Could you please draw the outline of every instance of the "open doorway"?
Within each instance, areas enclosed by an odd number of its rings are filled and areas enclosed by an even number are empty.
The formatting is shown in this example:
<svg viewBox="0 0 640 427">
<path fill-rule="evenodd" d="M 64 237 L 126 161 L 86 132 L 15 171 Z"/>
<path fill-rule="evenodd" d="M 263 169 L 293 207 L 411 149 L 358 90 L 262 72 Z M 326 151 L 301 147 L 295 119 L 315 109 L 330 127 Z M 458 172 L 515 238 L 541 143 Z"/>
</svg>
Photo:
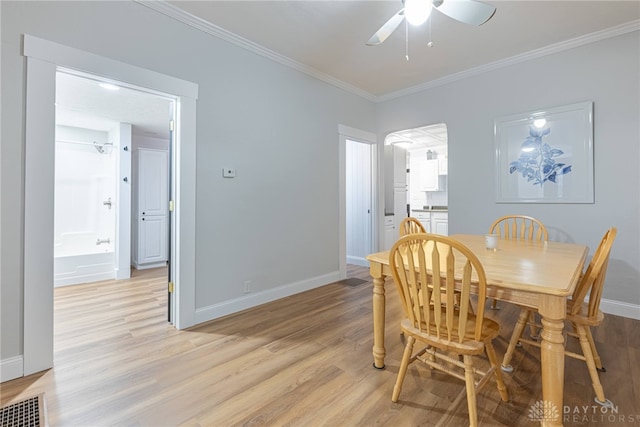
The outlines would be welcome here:
<svg viewBox="0 0 640 427">
<path fill-rule="evenodd" d="M 399 225 L 404 217 L 411 216 L 418 219 L 428 233 L 448 235 L 448 137 L 446 124 L 441 123 L 432 125 L 398 131 L 389 134 L 385 139 L 385 175 L 387 179 L 385 183 L 385 213 L 393 216 L 393 231 L 388 233 L 390 240 L 385 242 L 385 246 L 390 247 L 397 236 Z"/>
<path fill-rule="evenodd" d="M 166 267 L 170 245 L 169 226 L 169 167 L 170 129 L 174 100 L 155 94 L 106 82 L 95 76 L 82 76 L 58 70 L 56 77 L 54 254 L 54 287 L 112 279 L 126 279 L 130 277 L 130 266 L 140 269 L 156 267 Z"/>
<path fill-rule="evenodd" d="M 339 139 L 339 245 L 338 249 L 339 275 L 340 279 L 347 279 L 347 262 L 358 265 L 367 265 L 366 255 L 375 251 L 379 244 L 378 229 L 381 198 L 377 195 L 379 186 L 378 182 L 380 150 L 376 142 L 376 134 L 342 125 L 338 125 Z M 348 253 L 348 246 L 352 253 Z"/>
<path fill-rule="evenodd" d="M 368 143 L 346 139 L 346 215 L 347 237 L 347 263 L 363 266 L 368 266 L 366 256 L 375 251 L 373 247 L 373 190 L 374 146 Z"/>
<path fill-rule="evenodd" d="M 174 99 L 176 103 L 175 140 L 172 145 L 176 151 L 171 161 L 176 172 L 170 181 L 176 208 L 171 213 L 171 221 L 177 225 L 170 230 L 174 249 L 169 256 L 176 267 L 172 275 L 175 289 L 168 300 L 173 301 L 174 323 L 179 330 L 195 324 L 195 274 L 193 242 L 195 237 L 195 123 L 198 86 L 194 83 L 27 35 L 23 44 L 24 54 L 27 58 L 25 127 L 25 174 L 24 241 L 23 376 L 53 367 L 53 287 L 51 283 L 53 275 L 55 117 L 55 91 L 57 71 L 70 71 L 75 74 L 100 80 Z"/>
</svg>

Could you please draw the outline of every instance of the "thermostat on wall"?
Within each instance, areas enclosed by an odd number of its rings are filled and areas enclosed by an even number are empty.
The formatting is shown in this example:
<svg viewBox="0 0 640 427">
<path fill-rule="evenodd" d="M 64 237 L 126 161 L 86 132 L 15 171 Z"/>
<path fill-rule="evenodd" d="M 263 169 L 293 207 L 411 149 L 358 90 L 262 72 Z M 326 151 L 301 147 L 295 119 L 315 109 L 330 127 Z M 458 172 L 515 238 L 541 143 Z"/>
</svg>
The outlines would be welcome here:
<svg viewBox="0 0 640 427">
<path fill-rule="evenodd" d="M 228 168 L 223 168 L 223 177 L 228 178 L 235 178 L 236 174 L 236 169 L 234 168 L 226 167 Z"/>
</svg>

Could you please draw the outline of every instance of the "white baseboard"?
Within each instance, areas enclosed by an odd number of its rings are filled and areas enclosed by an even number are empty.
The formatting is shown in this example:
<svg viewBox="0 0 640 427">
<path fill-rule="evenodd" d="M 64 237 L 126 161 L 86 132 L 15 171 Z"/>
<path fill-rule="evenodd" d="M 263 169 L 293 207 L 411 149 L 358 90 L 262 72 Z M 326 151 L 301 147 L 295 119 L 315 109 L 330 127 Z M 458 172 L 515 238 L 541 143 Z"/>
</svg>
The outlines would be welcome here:
<svg viewBox="0 0 640 427">
<path fill-rule="evenodd" d="M 600 308 L 602 312 L 629 318 L 640 320 L 640 305 L 632 304 L 627 303 L 618 301 L 605 299 L 601 299 Z"/>
<path fill-rule="evenodd" d="M 168 264 L 167 263 L 166 261 L 162 261 L 153 263 L 139 264 L 136 261 L 132 262 L 132 266 L 137 270 L 151 269 L 154 268 L 164 267 Z"/>
<path fill-rule="evenodd" d="M 352 256 L 347 256 L 347 264 L 351 264 L 360 266 L 369 267 L 369 263 L 365 258 Z"/>
<path fill-rule="evenodd" d="M 115 278 L 116 280 L 120 280 L 129 279 L 131 276 L 131 268 L 128 264 L 125 269 L 114 268 L 115 274 Z"/>
<path fill-rule="evenodd" d="M 16 356 L 8 359 L 0 360 L 0 383 L 22 377 L 24 376 L 23 361 L 23 356 Z"/>
<path fill-rule="evenodd" d="M 202 323 L 266 303 L 332 283 L 340 280 L 339 271 L 319 276 L 260 292 L 250 293 L 244 296 L 205 307 L 196 309 L 195 316 L 195 324 Z"/>
</svg>

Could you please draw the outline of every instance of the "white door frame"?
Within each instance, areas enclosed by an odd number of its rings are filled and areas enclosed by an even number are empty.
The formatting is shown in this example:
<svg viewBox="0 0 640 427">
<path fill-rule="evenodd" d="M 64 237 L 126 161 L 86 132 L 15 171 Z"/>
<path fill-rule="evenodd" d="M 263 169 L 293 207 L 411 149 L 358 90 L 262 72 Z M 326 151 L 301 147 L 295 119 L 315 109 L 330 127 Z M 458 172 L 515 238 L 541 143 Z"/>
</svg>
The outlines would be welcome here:
<svg viewBox="0 0 640 427">
<path fill-rule="evenodd" d="M 182 329 L 195 324 L 195 236 L 196 102 L 199 87 L 193 83 L 25 34 L 23 54 L 27 58 L 25 134 L 24 280 L 23 334 L 23 376 L 53 367 L 53 240 L 54 202 L 55 76 L 58 69 L 63 68 L 100 77 L 119 84 L 176 98 L 177 114 L 174 169 L 175 173 L 175 223 L 176 227 L 175 252 L 175 327 Z"/>
<path fill-rule="evenodd" d="M 339 195 L 339 246 L 338 250 L 339 262 L 339 278 L 344 280 L 347 276 L 346 259 L 347 255 L 346 250 L 346 139 L 354 141 L 376 145 L 377 149 L 372 150 L 372 181 L 371 185 L 372 191 L 372 222 L 373 226 L 372 237 L 372 246 L 378 249 L 379 241 L 379 232 L 382 225 L 380 213 L 383 211 L 381 206 L 382 200 L 378 190 L 380 187 L 379 159 L 382 158 L 382 146 L 377 143 L 377 139 L 374 133 L 369 132 L 343 125 L 338 125 L 339 141 L 339 187 L 338 191 Z"/>
</svg>

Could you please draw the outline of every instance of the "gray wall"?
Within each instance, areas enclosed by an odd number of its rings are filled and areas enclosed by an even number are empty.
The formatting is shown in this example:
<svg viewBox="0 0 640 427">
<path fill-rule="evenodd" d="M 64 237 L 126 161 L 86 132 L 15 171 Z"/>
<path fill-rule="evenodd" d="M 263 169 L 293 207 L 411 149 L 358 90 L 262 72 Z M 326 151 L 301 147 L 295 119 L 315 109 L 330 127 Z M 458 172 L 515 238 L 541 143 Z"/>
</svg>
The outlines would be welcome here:
<svg viewBox="0 0 640 427">
<path fill-rule="evenodd" d="M 639 190 L 640 178 L 638 164 L 640 157 L 640 36 L 638 31 L 493 71 L 380 104 L 377 112 L 379 140 L 392 131 L 444 122 L 448 127 L 449 157 L 449 233 L 484 233 L 494 219 L 505 214 L 529 214 L 540 219 L 550 230 L 552 240 L 587 243 L 593 252 L 607 228 L 615 225 L 618 229 L 618 237 L 613 247 L 604 294 L 604 298 L 630 304 L 637 315 L 640 302 L 640 235 Z M 493 120 L 498 117 L 549 107 L 559 106 L 590 100 L 594 102 L 594 148 L 595 204 L 496 204 L 494 191 L 494 153 Z"/>
<path fill-rule="evenodd" d="M 199 98 L 197 102 L 197 170 L 196 309 L 242 296 L 244 280 L 251 280 L 255 292 L 338 271 L 338 124 L 375 132 L 375 105 L 366 100 L 189 27 L 141 5 L 130 2 L 4 2 L 0 4 L 2 24 L 2 70 L 1 223 L 2 243 L 0 257 L 1 265 L 0 361 L 19 355 L 22 351 L 24 172 L 24 113 L 25 61 L 21 54 L 21 36 L 28 34 L 193 82 L 199 85 Z M 237 179 L 223 179 L 221 169 L 228 166 L 237 168 Z"/>
</svg>

